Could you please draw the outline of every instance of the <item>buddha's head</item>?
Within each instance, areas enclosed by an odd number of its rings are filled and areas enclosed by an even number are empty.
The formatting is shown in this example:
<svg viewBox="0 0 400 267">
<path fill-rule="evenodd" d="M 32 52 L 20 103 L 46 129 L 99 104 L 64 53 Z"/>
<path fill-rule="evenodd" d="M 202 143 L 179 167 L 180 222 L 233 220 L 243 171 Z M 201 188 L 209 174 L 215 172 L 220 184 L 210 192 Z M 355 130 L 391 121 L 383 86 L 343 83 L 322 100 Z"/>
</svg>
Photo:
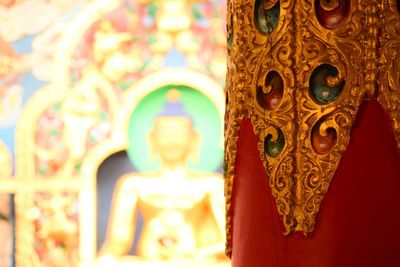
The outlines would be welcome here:
<svg viewBox="0 0 400 267">
<path fill-rule="evenodd" d="M 186 164 L 188 158 L 191 157 L 195 161 L 197 157 L 200 139 L 198 134 L 194 128 L 192 118 L 188 113 L 180 100 L 180 91 L 173 89 L 167 93 L 167 100 L 162 111 L 154 118 L 153 128 L 150 133 L 149 137 L 151 152 L 151 154 L 159 156 L 164 166 L 169 167 L 178 167 Z"/>
</svg>

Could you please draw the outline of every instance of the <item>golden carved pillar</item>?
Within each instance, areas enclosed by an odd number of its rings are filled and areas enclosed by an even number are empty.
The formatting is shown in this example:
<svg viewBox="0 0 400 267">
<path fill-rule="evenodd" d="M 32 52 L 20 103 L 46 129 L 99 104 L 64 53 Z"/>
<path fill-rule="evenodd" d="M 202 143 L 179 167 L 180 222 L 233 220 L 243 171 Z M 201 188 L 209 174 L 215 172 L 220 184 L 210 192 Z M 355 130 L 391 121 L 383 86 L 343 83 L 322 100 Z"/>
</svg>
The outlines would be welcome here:
<svg viewBox="0 0 400 267">
<path fill-rule="evenodd" d="M 313 232 L 319 224 L 324 224 L 319 218 L 325 200 L 332 190 L 332 198 L 344 198 L 342 193 L 330 187 L 337 177 L 338 185 L 343 181 L 349 181 L 354 170 L 346 168 L 348 162 L 360 162 L 360 169 L 372 156 L 374 164 L 367 164 L 366 169 L 373 168 L 365 174 L 360 171 L 355 177 L 364 176 L 368 186 L 383 182 L 377 177 L 368 178 L 368 173 L 380 173 L 390 181 L 400 180 L 400 160 L 398 149 L 400 140 L 400 1 L 392 0 L 367 1 L 333 0 L 230 0 L 228 4 L 228 57 L 225 167 L 227 210 L 227 252 L 230 256 L 236 244 L 235 235 L 246 235 L 245 227 L 234 221 L 243 222 L 239 217 L 247 213 L 243 210 L 252 209 L 252 201 L 257 202 L 250 189 L 242 194 L 245 187 L 254 180 L 265 182 L 265 194 L 271 194 L 271 202 L 277 215 L 271 215 L 281 232 L 283 237 L 276 242 L 276 259 L 290 265 L 285 259 L 291 255 L 289 242 L 295 243 L 301 232 L 305 241 L 314 242 L 322 232 Z M 243 253 L 233 253 L 234 266 L 245 266 L 241 263 Z M 381 157 L 390 154 L 392 165 L 387 168 Z M 254 171 L 260 159 L 264 168 L 262 174 Z M 256 140 L 257 156 L 249 146 L 253 143 L 247 140 Z M 357 145 L 369 136 L 379 139 Z M 389 141 L 387 146 L 373 146 L 377 142 Z M 279 246 L 289 246 L 284 254 L 279 252 Z M 385 147 L 384 155 L 376 155 L 381 147 Z M 371 125 L 375 117 L 382 126 Z M 360 149 L 371 145 L 365 154 Z M 366 133 L 358 137 L 359 128 Z M 358 191 L 359 186 L 345 189 Z M 387 205 L 398 206 L 400 201 Z M 376 197 L 384 202 L 378 195 L 386 192 L 378 192 Z M 241 259 L 235 262 L 235 254 Z M 379 227 L 383 227 L 384 223 L 378 222 Z M 390 215 L 385 220 L 393 220 Z M 268 219 L 262 216 L 257 219 Z"/>
</svg>

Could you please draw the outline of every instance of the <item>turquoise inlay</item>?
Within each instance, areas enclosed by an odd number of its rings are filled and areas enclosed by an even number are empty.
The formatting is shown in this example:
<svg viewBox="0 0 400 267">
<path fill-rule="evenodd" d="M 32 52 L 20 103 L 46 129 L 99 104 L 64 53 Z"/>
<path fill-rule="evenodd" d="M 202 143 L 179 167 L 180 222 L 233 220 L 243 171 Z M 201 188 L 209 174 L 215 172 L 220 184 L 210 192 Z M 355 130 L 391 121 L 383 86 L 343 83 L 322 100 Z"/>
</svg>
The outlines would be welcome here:
<svg viewBox="0 0 400 267">
<path fill-rule="evenodd" d="M 310 78 L 309 86 L 310 94 L 314 101 L 319 104 L 326 104 L 333 101 L 337 99 L 341 92 L 344 86 L 345 82 L 344 80 L 339 81 L 338 84 L 333 86 L 328 84 L 328 78 L 336 78 L 339 74 L 338 69 L 331 65 L 327 64 L 323 64 L 315 68 Z"/>
<path fill-rule="evenodd" d="M 277 26 L 279 21 L 280 11 L 280 1 L 278 0 L 275 4 L 274 6 L 269 9 L 264 8 L 266 0 L 257 0 L 255 6 L 255 16 L 256 24 L 259 30 L 264 33 L 271 33 Z"/>
<path fill-rule="evenodd" d="M 233 41 L 234 33 L 233 35 L 233 30 L 229 33 L 227 43 L 228 49 L 231 49 Z"/>
<path fill-rule="evenodd" d="M 274 141 L 272 140 L 272 136 L 273 135 L 269 134 L 265 137 L 264 145 L 264 149 L 266 154 L 272 157 L 277 157 L 282 151 L 285 145 L 285 139 L 283 134 L 281 130 L 279 128 L 278 131 L 278 139 Z"/>
</svg>

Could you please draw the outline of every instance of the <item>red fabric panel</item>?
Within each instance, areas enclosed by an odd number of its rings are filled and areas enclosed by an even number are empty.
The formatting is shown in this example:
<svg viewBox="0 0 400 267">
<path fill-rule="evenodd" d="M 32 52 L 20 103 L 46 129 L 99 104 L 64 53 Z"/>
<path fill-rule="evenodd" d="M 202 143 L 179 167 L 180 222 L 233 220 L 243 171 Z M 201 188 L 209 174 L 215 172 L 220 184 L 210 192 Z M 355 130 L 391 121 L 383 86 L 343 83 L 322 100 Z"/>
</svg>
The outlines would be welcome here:
<svg viewBox="0 0 400 267">
<path fill-rule="evenodd" d="M 257 147 L 258 138 L 254 135 L 250 121 L 245 118 L 241 125 L 238 147 L 236 171 L 233 195 L 233 248 L 232 257 L 233 267 L 300 266 L 328 266 L 400 266 L 400 155 L 389 123 L 381 106 L 375 101 L 368 101 L 362 105 L 355 123 L 349 145 L 335 174 L 329 190 L 322 204 L 314 233 L 308 238 L 299 233 L 287 237 L 283 236 L 283 230 L 268 183 L 268 178 L 262 165 Z"/>
</svg>

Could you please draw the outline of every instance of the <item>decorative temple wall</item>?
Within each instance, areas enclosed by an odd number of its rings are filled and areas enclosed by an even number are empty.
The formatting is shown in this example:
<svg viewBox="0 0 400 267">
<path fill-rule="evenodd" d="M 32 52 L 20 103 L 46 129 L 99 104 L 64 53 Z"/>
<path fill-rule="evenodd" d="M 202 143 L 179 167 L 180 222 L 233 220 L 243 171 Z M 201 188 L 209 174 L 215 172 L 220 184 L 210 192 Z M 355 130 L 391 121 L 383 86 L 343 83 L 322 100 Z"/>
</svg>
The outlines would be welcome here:
<svg viewBox="0 0 400 267">
<path fill-rule="evenodd" d="M 172 266 L 228 266 L 229 262 L 223 257 L 224 231 L 224 208 L 222 178 L 224 93 L 226 61 L 225 1 L 188 1 L 184 0 L 158 1 L 87 0 L 66 1 L 19 0 L 0 2 L 0 237 L 0 267 L 59 266 L 117 266 L 150 266 L 168 264 Z M 190 121 L 190 142 L 180 144 L 177 139 L 184 140 L 178 128 L 167 151 L 171 157 L 179 145 L 185 145 L 181 163 L 195 172 L 184 174 L 189 180 L 196 176 L 196 187 L 190 183 L 173 187 L 153 184 L 147 196 L 138 185 L 141 206 L 137 221 L 128 223 L 137 226 L 136 238 L 146 226 L 147 210 L 144 204 L 150 198 L 152 205 L 168 206 L 175 209 L 164 219 L 177 218 L 186 222 L 191 218 L 176 210 L 205 210 L 205 216 L 214 215 L 213 219 L 201 226 L 198 221 L 191 223 L 206 233 L 209 229 L 218 229 L 211 237 L 198 240 L 196 231 L 190 242 L 197 242 L 192 251 L 185 251 L 185 256 L 180 256 L 180 238 L 168 235 L 159 238 L 160 247 L 166 250 L 164 258 L 150 264 L 140 249 L 143 244 L 133 240 L 131 251 L 115 257 L 113 264 L 107 263 L 107 252 L 101 252 L 108 238 L 114 246 L 111 222 L 115 213 L 119 187 L 124 176 L 144 176 L 168 164 L 150 146 L 153 127 L 160 117 L 170 117 L 169 124 L 180 125 Z M 151 198 L 151 194 L 173 197 L 174 191 L 182 186 L 181 198 L 190 203 L 177 202 L 159 203 Z M 181 107 L 181 114 L 173 108 L 162 109 L 170 104 Z M 193 201 L 184 190 L 199 195 Z M 218 242 L 222 243 L 209 250 L 202 248 Z M 201 254 L 193 260 L 195 249 Z M 219 195 L 222 199 L 215 200 L 212 195 Z M 174 262 L 174 256 L 182 260 Z M 160 229 L 167 228 L 161 223 Z"/>
</svg>

